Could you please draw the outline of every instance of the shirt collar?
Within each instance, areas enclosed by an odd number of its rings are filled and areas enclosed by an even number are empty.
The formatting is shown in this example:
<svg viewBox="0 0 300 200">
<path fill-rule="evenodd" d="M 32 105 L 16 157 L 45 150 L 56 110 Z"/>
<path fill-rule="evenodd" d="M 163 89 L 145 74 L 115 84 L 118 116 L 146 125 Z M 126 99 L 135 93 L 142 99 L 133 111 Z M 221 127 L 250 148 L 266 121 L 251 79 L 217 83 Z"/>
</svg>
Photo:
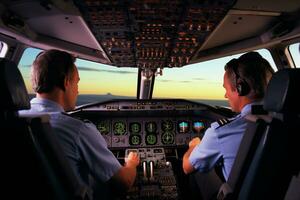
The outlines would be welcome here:
<svg viewBox="0 0 300 200">
<path fill-rule="evenodd" d="M 240 115 L 243 116 L 250 114 L 251 114 L 251 111 L 252 105 L 256 105 L 262 103 L 260 102 L 255 102 L 247 104 L 242 108 Z"/>
<path fill-rule="evenodd" d="M 51 100 L 43 98 L 34 98 L 29 102 L 38 110 L 36 111 L 43 112 L 65 112 L 62 106 L 55 102 Z"/>
</svg>

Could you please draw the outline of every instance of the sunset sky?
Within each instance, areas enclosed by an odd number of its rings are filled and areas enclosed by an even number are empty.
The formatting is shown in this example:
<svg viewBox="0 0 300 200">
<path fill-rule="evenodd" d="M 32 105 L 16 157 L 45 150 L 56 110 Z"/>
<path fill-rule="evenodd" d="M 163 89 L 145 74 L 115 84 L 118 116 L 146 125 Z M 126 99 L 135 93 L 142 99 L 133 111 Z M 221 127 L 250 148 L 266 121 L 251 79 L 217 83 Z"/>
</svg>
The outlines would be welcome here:
<svg viewBox="0 0 300 200">
<path fill-rule="evenodd" d="M 219 59 L 185 66 L 181 68 L 164 68 L 162 76 L 158 75 L 155 80 L 155 83 L 153 95 L 154 98 L 174 98 L 197 99 L 224 99 L 223 78 L 224 70 L 224 66 L 230 59 L 239 57 L 241 54 L 233 56 L 226 57 Z M 79 70 L 80 77 L 79 88 L 79 94 L 98 94 L 103 95 L 109 93 L 113 95 L 124 96 L 136 96 L 137 80 L 137 68 L 119 68 L 83 60 L 77 59 L 76 64 Z M 29 48 L 25 52 L 19 64 L 20 69 L 26 83 L 29 93 L 33 93 L 30 82 L 30 67 L 33 61 L 40 50 Z M 275 66 L 268 51 L 263 50 L 258 52 L 270 62 L 273 67 Z M 298 52 L 298 45 L 291 46 L 291 51 Z M 296 63 L 300 63 L 299 54 L 298 53 Z"/>
</svg>

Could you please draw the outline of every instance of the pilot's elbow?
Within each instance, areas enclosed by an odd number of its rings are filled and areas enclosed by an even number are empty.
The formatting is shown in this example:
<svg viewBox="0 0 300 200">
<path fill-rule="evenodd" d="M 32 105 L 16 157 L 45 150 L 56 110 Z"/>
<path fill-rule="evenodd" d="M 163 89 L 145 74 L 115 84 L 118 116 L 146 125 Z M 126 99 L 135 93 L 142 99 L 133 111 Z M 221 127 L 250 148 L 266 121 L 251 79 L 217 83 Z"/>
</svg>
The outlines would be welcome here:
<svg viewBox="0 0 300 200">
<path fill-rule="evenodd" d="M 183 171 L 187 176 L 188 172 L 183 166 Z"/>
<path fill-rule="evenodd" d="M 183 171 L 185 174 L 189 174 L 194 171 L 194 168 L 193 167 L 188 160 L 184 160 L 183 163 L 182 168 L 183 166 Z"/>
<path fill-rule="evenodd" d="M 185 162 L 183 162 L 182 169 L 183 167 L 183 172 L 186 174 L 188 174 L 188 172 Z"/>
</svg>

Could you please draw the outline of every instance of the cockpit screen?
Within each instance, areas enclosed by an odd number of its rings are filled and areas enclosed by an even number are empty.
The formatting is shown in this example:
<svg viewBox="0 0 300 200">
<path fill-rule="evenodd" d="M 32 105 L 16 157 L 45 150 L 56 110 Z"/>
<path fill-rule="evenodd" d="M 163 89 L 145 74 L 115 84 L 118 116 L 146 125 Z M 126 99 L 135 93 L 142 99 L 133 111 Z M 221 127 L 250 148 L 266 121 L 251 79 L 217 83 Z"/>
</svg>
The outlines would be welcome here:
<svg viewBox="0 0 300 200">
<path fill-rule="evenodd" d="M 173 122 L 170 120 L 163 120 L 161 124 L 161 128 L 163 132 L 170 131 L 174 130 L 173 129 Z"/>
<path fill-rule="evenodd" d="M 129 140 L 130 145 L 140 145 L 142 141 L 142 139 L 140 135 L 130 135 Z"/>
<path fill-rule="evenodd" d="M 122 121 L 118 121 L 114 123 L 113 128 L 114 135 L 124 135 L 126 132 L 126 123 Z"/>
<path fill-rule="evenodd" d="M 204 123 L 201 121 L 194 121 L 193 124 L 192 128 L 194 133 L 201 133 L 205 128 Z"/>
<path fill-rule="evenodd" d="M 189 127 L 190 129 L 189 124 L 189 122 L 187 121 L 178 121 L 177 125 L 177 129 L 179 133 L 188 133 L 189 131 Z"/>
<path fill-rule="evenodd" d="M 157 136 L 154 134 L 147 134 L 145 140 L 147 145 L 155 145 L 157 142 Z"/>
<path fill-rule="evenodd" d="M 97 124 L 97 128 L 101 134 L 106 135 L 110 132 L 110 126 L 109 121 L 99 121 Z"/>
<path fill-rule="evenodd" d="M 132 122 L 134 123 L 130 123 L 129 126 L 129 131 L 130 133 L 137 134 L 141 132 L 141 124 L 137 122 Z"/>
<path fill-rule="evenodd" d="M 155 133 L 156 133 L 157 128 L 157 124 L 156 123 L 151 121 L 152 122 L 146 122 L 145 125 L 145 129 L 147 133 L 152 133 L 150 134 Z"/>
</svg>

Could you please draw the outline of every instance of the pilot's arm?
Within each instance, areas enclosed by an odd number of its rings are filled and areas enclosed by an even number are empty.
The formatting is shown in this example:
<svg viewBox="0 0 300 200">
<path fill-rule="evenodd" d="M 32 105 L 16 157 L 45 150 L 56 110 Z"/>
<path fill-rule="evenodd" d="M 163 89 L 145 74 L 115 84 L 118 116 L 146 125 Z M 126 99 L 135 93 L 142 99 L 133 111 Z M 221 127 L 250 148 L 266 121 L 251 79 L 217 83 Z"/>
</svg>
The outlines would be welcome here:
<svg viewBox="0 0 300 200">
<path fill-rule="evenodd" d="M 192 165 L 189 160 L 190 155 L 194 148 L 199 144 L 200 144 L 201 141 L 199 137 L 195 137 L 197 138 L 193 138 L 189 143 L 189 148 L 185 154 L 184 153 L 183 160 L 183 170 L 185 174 L 188 174 L 194 171 L 195 169 Z"/>
</svg>

